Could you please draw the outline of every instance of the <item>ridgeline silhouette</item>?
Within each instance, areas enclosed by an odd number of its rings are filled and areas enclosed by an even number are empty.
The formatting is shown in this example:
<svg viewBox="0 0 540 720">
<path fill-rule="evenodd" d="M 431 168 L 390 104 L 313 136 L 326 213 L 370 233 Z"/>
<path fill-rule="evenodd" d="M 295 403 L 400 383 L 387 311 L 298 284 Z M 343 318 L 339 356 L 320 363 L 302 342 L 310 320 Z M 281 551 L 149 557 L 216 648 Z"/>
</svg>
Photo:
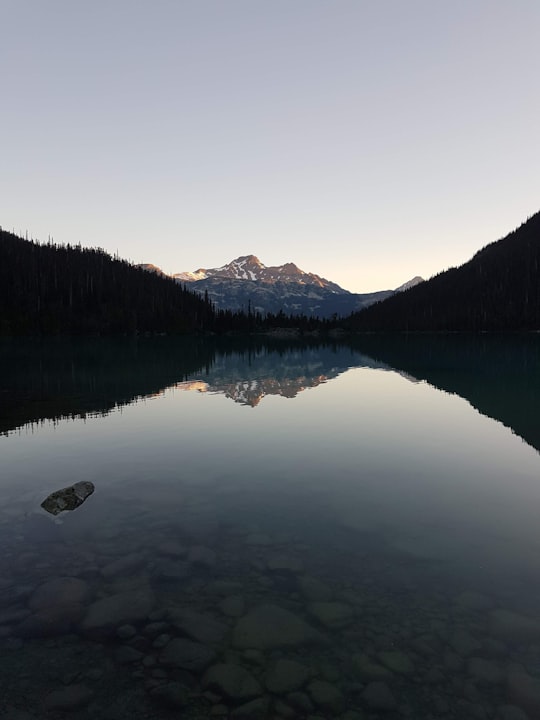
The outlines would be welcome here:
<svg viewBox="0 0 540 720">
<path fill-rule="evenodd" d="M 343 324 L 350 330 L 371 331 L 522 331 L 540 330 L 540 211 L 501 240 L 491 243 L 475 254 L 471 260 L 460 267 L 447 270 L 416 286 L 350 316 Z"/>
<path fill-rule="evenodd" d="M 252 312 L 251 304 L 240 310 L 217 310 L 206 295 L 202 297 L 169 277 L 145 270 L 110 255 L 100 248 L 87 249 L 28 241 L 0 229 L 0 335 L 74 335 L 236 333 L 270 332 L 274 329 L 293 329 L 301 334 L 340 328 L 349 332 L 364 331 L 540 331 L 540 213 L 536 213 L 508 236 L 483 248 L 466 264 L 440 273 L 433 278 L 345 318 L 322 319 L 293 314 Z"/>
<path fill-rule="evenodd" d="M 217 311 L 207 297 L 203 297 L 171 279 L 139 268 L 124 260 L 114 258 L 101 248 L 84 249 L 79 246 L 46 244 L 26 240 L 0 229 L 0 336 L 59 335 L 178 334 L 268 331 L 273 328 L 298 328 L 302 331 L 320 328 L 325 325 L 316 319 L 279 313 L 262 316 L 247 309 L 243 311 Z"/>
</svg>

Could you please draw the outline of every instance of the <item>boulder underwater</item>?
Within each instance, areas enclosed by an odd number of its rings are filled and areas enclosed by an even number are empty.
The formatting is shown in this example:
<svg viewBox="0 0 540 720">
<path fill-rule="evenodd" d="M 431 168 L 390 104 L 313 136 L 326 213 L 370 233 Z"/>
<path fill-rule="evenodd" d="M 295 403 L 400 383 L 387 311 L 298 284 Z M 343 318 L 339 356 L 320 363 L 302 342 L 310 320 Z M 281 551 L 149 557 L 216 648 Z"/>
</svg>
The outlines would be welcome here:
<svg viewBox="0 0 540 720">
<path fill-rule="evenodd" d="M 94 484 L 89 481 L 81 481 L 72 485 L 54 492 L 47 496 L 40 506 L 51 514 L 55 516 L 64 511 L 71 511 L 77 508 L 94 492 L 95 488 Z"/>
</svg>

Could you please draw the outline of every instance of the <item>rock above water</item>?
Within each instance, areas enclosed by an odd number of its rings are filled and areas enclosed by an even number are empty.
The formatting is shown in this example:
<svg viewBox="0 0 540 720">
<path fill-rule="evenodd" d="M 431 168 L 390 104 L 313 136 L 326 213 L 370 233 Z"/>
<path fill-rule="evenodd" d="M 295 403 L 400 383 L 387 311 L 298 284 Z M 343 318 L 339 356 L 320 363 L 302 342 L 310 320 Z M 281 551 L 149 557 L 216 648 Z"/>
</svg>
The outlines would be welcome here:
<svg viewBox="0 0 540 720">
<path fill-rule="evenodd" d="M 203 689 L 207 689 L 233 700 L 239 700 L 253 698 L 262 694 L 262 687 L 258 681 L 254 676 L 241 666 L 230 663 L 220 663 L 209 668 L 202 680 L 202 685 Z"/>
<path fill-rule="evenodd" d="M 141 588 L 116 594 L 99 600 L 90 605 L 81 625 L 82 631 L 93 632 L 112 633 L 119 626 L 145 620 L 155 604 L 155 594 L 148 588 Z"/>
<path fill-rule="evenodd" d="M 216 654 L 213 649 L 201 643 L 182 638 L 178 638 L 170 641 L 163 650 L 159 658 L 161 663 L 166 666 L 170 666 L 196 672 L 200 672 L 209 666 L 216 659 Z"/>
<path fill-rule="evenodd" d="M 59 577 L 47 581 L 37 588 L 30 598 L 28 604 L 31 610 L 36 611 L 52 606 L 67 605 L 84 603 L 88 597 L 89 593 L 89 587 L 87 583 L 81 579 L 70 577 Z"/>
<path fill-rule="evenodd" d="M 343 628 L 350 624 L 354 618 L 354 612 L 352 607 L 347 604 L 339 602 L 313 602 L 308 607 L 308 613 L 313 617 L 329 629 L 338 629 Z"/>
<path fill-rule="evenodd" d="M 65 488 L 59 490 L 52 493 L 41 503 L 41 507 L 55 516 L 64 511 L 71 511 L 78 507 L 94 492 L 95 486 L 90 481 L 81 481 Z"/>
<path fill-rule="evenodd" d="M 307 667 L 296 661 L 287 659 L 278 659 L 274 666 L 265 673 L 265 684 L 267 689 L 271 692 L 277 694 L 285 694 L 298 689 L 305 683 L 309 675 L 309 671 Z"/>
<path fill-rule="evenodd" d="M 320 634 L 303 620 L 291 612 L 276 605 L 268 604 L 255 608 L 238 621 L 233 633 L 233 646 L 239 648 L 269 649 L 274 648 L 300 645 L 315 642 L 321 639 Z"/>
<path fill-rule="evenodd" d="M 206 644 L 212 644 L 219 643 L 223 638 L 228 630 L 228 626 L 209 615 L 197 612 L 188 608 L 170 608 L 168 612 L 168 618 L 171 624 L 183 634 L 190 638 Z"/>
</svg>

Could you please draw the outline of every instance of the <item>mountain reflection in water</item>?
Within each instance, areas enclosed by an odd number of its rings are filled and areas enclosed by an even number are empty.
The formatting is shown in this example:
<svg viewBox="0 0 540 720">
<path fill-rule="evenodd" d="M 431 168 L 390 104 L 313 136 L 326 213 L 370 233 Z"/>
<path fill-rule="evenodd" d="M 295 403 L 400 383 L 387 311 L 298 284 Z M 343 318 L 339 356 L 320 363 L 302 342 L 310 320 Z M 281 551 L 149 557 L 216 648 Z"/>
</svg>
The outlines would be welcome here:
<svg viewBox="0 0 540 720">
<path fill-rule="evenodd" d="M 256 408 L 265 396 L 274 395 L 292 399 L 308 388 L 314 388 L 335 378 L 350 368 L 364 367 L 397 372 L 413 382 L 425 381 L 438 389 L 461 396 L 481 413 L 502 423 L 540 452 L 540 424 L 536 421 L 540 392 L 540 338 L 529 335 L 502 336 L 492 335 L 373 335 L 357 336 L 341 343 L 255 339 L 97 339 L 43 340 L 38 343 L 22 340 L 4 340 L 0 345 L 0 434 L 42 421 L 104 414 L 140 399 L 155 396 L 170 388 L 222 394 L 238 403 Z"/>
</svg>

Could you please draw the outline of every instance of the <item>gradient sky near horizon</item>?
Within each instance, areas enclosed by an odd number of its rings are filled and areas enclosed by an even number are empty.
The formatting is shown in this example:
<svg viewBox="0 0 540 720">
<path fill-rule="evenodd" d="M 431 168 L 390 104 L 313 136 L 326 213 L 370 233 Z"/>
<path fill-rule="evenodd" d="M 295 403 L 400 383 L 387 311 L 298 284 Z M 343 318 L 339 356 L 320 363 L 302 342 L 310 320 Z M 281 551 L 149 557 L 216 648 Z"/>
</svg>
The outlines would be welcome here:
<svg viewBox="0 0 540 720">
<path fill-rule="evenodd" d="M 38 239 L 100 247 L 135 262 L 151 262 L 169 273 L 219 266 L 240 255 L 254 253 L 268 266 L 290 261 L 359 293 L 395 287 L 417 274 L 426 277 L 469 259 L 480 247 L 505 235 L 540 209 L 540 42 L 540 2 L 536 0 L 407 0 L 93 0 L 1 0 L 0 86 L 2 109 L 0 196 L 0 225 Z"/>
</svg>

